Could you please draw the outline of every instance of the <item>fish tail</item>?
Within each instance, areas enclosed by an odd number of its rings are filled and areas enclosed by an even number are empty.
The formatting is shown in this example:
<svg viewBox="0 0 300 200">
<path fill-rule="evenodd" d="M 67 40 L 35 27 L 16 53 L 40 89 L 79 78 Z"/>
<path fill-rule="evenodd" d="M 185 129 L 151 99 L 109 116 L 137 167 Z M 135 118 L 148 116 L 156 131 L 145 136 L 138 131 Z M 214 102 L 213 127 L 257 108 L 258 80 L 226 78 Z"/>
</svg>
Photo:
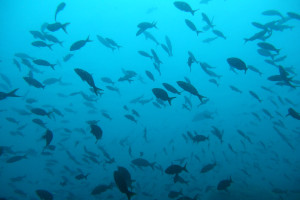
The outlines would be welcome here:
<svg viewBox="0 0 300 200">
<path fill-rule="evenodd" d="M 157 163 L 155 162 L 151 163 L 150 162 L 150 167 L 151 167 L 153 171 L 154 169 L 154 165 Z"/>
<path fill-rule="evenodd" d="M 63 47 L 63 41 L 60 41 L 58 42 L 61 47 Z"/>
<path fill-rule="evenodd" d="M 91 42 L 93 41 L 88 38 L 91 36 L 88 36 L 86 40 L 86 42 Z"/>
<path fill-rule="evenodd" d="M 183 168 L 184 171 L 188 172 L 187 167 L 186 169 L 187 164 L 188 163 L 186 163 Z"/>
<path fill-rule="evenodd" d="M 177 97 L 170 97 L 168 100 L 168 101 L 171 106 L 171 101 Z"/>
<path fill-rule="evenodd" d="M 55 70 L 54 66 L 57 64 L 51 64 L 50 67 L 54 70 Z"/>
<path fill-rule="evenodd" d="M 53 50 L 52 47 L 53 44 L 48 44 L 47 47 L 51 50 Z"/>
<path fill-rule="evenodd" d="M 202 32 L 203 31 L 196 31 L 198 37 L 198 34 Z"/>
<path fill-rule="evenodd" d="M 132 196 L 136 195 L 136 193 L 128 191 L 126 194 L 128 199 L 129 200 L 130 200 Z"/>
<path fill-rule="evenodd" d="M 246 44 L 249 40 L 250 39 L 244 38 L 244 44 Z"/>
<path fill-rule="evenodd" d="M 197 10 L 192 10 L 191 13 L 193 16 L 195 15 L 193 14 L 199 10 L 200 9 L 195 9 Z"/>
<path fill-rule="evenodd" d="M 8 93 L 7 96 L 12 97 L 21 97 L 15 94 L 15 93 L 19 88 L 16 89 Z"/>
<path fill-rule="evenodd" d="M 66 23 L 62 25 L 62 28 L 65 33 L 68 34 L 66 29 L 67 27 L 70 23 Z"/>
</svg>

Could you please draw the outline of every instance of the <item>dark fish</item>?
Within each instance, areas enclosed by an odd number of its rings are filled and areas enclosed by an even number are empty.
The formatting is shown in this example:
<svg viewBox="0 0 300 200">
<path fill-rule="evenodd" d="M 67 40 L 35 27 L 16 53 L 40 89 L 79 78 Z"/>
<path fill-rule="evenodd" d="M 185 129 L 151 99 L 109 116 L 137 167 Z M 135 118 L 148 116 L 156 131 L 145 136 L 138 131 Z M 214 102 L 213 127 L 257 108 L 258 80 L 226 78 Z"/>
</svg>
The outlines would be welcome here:
<svg viewBox="0 0 300 200">
<path fill-rule="evenodd" d="M 126 118 L 136 123 L 137 123 L 137 121 L 134 117 L 134 116 L 127 114 L 123 116 L 127 117 Z"/>
<path fill-rule="evenodd" d="M 154 171 L 154 168 L 155 162 L 151 163 L 148 161 L 142 158 L 139 158 L 132 160 L 132 164 L 133 164 L 139 167 L 148 167 L 148 166 L 152 168 Z"/>
<path fill-rule="evenodd" d="M 288 12 L 287 14 L 290 18 L 300 20 L 300 14 L 292 12 Z"/>
<path fill-rule="evenodd" d="M 93 41 L 89 39 L 89 35 L 86 40 L 80 40 L 72 44 L 70 48 L 70 51 L 74 51 L 78 50 L 84 46 L 86 46 L 84 45 L 88 42 L 92 42 Z"/>
<path fill-rule="evenodd" d="M 44 85 L 35 79 L 30 77 L 23 77 L 23 78 L 28 84 L 37 88 L 43 88 L 44 90 L 45 86 L 46 85 Z"/>
<path fill-rule="evenodd" d="M 203 31 L 198 31 L 196 27 L 193 22 L 187 19 L 185 19 L 185 22 L 188 27 L 193 31 L 196 32 L 197 36 L 199 36 L 197 35 Z"/>
<path fill-rule="evenodd" d="M 224 134 L 224 130 L 222 130 L 222 131 L 214 126 L 212 126 L 213 130 L 210 132 L 217 137 L 220 141 L 222 143 L 223 143 L 223 139 L 222 139 Z"/>
<path fill-rule="evenodd" d="M 118 44 L 113 40 L 109 38 L 105 38 L 106 41 L 112 46 L 117 48 L 118 49 L 122 47 L 123 46 L 121 46 Z"/>
<path fill-rule="evenodd" d="M 128 187 L 126 180 L 123 176 L 123 174 L 119 171 L 114 171 L 114 179 L 117 186 L 121 193 L 127 194 L 126 195 L 128 199 L 128 200 L 132 199 L 130 198 L 135 195 L 135 193 L 128 190 L 129 185 Z"/>
<path fill-rule="evenodd" d="M 151 23 L 147 22 L 142 22 L 137 25 L 137 26 L 139 29 L 136 34 L 136 36 L 138 36 L 144 32 L 148 29 L 151 28 L 156 28 L 157 30 L 156 23 L 154 22 Z"/>
<path fill-rule="evenodd" d="M 161 46 L 169 56 L 171 56 L 171 52 L 170 54 L 168 47 L 164 44 L 161 44 Z"/>
<path fill-rule="evenodd" d="M 48 116 L 46 117 L 51 118 L 52 111 L 48 112 L 47 113 L 44 109 L 38 108 L 32 108 L 30 111 L 34 114 L 41 116 Z"/>
<path fill-rule="evenodd" d="M 193 95 L 197 96 L 201 102 L 201 103 L 203 102 L 203 98 L 207 98 L 206 97 L 199 94 L 197 90 L 192 84 L 182 81 L 178 81 L 175 83 L 177 83 L 179 87 L 180 87 L 184 90 L 192 94 Z"/>
<path fill-rule="evenodd" d="M 171 85 L 167 83 L 163 83 L 163 85 L 167 91 L 168 89 L 169 92 L 173 92 L 172 93 L 180 95 L 181 92 L 177 91 L 178 90 Z"/>
<path fill-rule="evenodd" d="M 212 163 L 206 165 L 202 168 L 200 172 L 202 173 L 206 173 L 210 171 L 216 166 L 216 162 Z"/>
<path fill-rule="evenodd" d="M 81 79 L 83 81 L 87 82 L 93 89 L 95 94 L 98 95 L 99 90 L 100 91 L 104 91 L 101 89 L 96 87 L 95 82 L 94 84 L 94 80 L 91 74 L 84 70 L 79 68 L 75 68 L 74 70 L 78 75 Z"/>
<path fill-rule="evenodd" d="M 194 14 L 198 9 L 196 10 L 192 10 L 192 9 L 188 3 L 181 1 L 176 1 L 173 3 L 175 7 L 182 11 L 191 13 L 193 16 Z"/>
<path fill-rule="evenodd" d="M 39 39 L 44 40 L 46 39 L 43 33 L 42 33 L 38 31 L 29 31 L 35 39 Z"/>
<path fill-rule="evenodd" d="M 122 167 L 118 166 L 118 171 L 123 178 L 125 179 L 127 186 L 131 188 L 132 190 L 132 183 L 135 181 L 133 180 L 132 180 L 131 176 L 128 170 L 124 167 Z"/>
<path fill-rule="evenodd" d="M 99 139 L 100 140 L 101 139 L 103 134 L 102 130 L 98 125 L 92 124 L 90 125 L 91 131 L 90 131 L 96 138 L 96 142 L 94 143 L 97 143 Z"/>
<path fill-rule="evenodd" d="M 239 58 L 231 57 L 232 58 L 228 58 L 227 61 L 230 66 L 230 67 L 235 68 L 239 70 L 245 70 L 245 74 L 246 72 L 248 68 L 247 68 L 245 63 L 240 59 Z"/>
<path fill-rule="evenodd" d="M 7 93 L 3 92 L 0 92 L 0 100 L 3 100 L 7 98 L 8 97 L 21 97 L 15 94 L 15 93 L 19 88 L 16 89 L 12 90 L 12 91 Z"/>
<path fill-rule="evenodd" d="M 168 193 L 168 197 L 172 199 L 176 198 L 183 195 L 182 190 L 182 188 L 179 192 L 175 191 L 172 191 L 172 190 Z"/>
<path fill-rule="evenodd" d="M 64 32 L 67 33 L 66 27 L 67 29 L 67 27 L 70 23 L 61 24 L 60 22 L 55 22 L 57 23 L 49 24 L 47 25 L 47 29 L 52 32 L 59 31 L 57 30 L 63 29 Z"/>
<path fill-rule="evenodd" d="M 299 120 L 300 120 L 300 114 L 293 109 L 294 108 L 289 108 L 288 110 L 288 114 L 285 116 L 291 116 L 296 119 Z"/>
<path fill-rule="evenodd" d="M 250 95 L 254 97 L 256 99 L 261 103 L 262 101 L 256 93 L 252 91 L 249 91 Z"/>
<path fill-rule="evenodd" d="M 75 175 L 75 179 L 80 180 L 85 179 L 86 181 L 89 174 L 83 175 L 85 174 L 80 174 L 76 176 Z"/>
<path fill-rule="evenodd" d="M 55 14 L 55 20 L 56 22 L 57 14 L 63 10 L 65 7 L 67 5 L 63 2 L 61 3 L 57 6 L 57 8 Z"/>
<path fill-rule="evenodd" d="M 284 18 L 284 17 L 279 11 L 275 10 L 267 10 L 263 12 L 262 11 L 262 15 L 271 16 L 278 16 L 282 18 Z"/>
<path fill-rule="evenodd" d="M 46 140 L 46 143 L 44 149 L 46 149 L 50 144 L 53 138 L 53 134 L 51 130 L 47 129 L 44 136 L 41 138 Z"/>
<path fill-rule="evenodd" d="M 217 190 L 227 190 L 227 188 L 231 185 L 232 181 L 231 176 L 229 180 L 223 180 L 218 183 Z"/>
<path fill-rule="evenodd" d="M 67 55 L 63 57 L 63 61 L 66 62 L 70 60 L 70 58 L 71 58 L 75 55 L 73 54 L 67 54 Z"/>
<path fill-rule="evenodd" d="M 15 119 L 11 117 L 7 117 L 6 120 L 13 123 L 18 124 L 20 124 L 18 123 L 20 122 Z"/>
<path fill-rule="evenodd" d="M 46 128 L 46 122 L 45 124 L 42 120 L 38 119 L 32 119 L 32 123 L 33 122 L 44 128 Z"/>
<path fill-rule="evenodd" d="M 58 40 L 55 36 L 48 34 L 46 34 L 44 35 L 47 40 L 54 43 L 58 44 L 63 47 L 62 43 L 64 42 Z"/>
<path fill-rule="evenodd" d="M 165 36 L 166 43 L 169 51 L 167 52 L 169 52 L 169 56 L 172 56 L 173 55 L 172 51 L 173 53 L 172 45 L 170 40 L 168 36 Z"/>
<path fill-rule="evenodd" d="M 27 159 L 27 156 L 25 155 L 23 156 L 14 156 L 10 158 L 7 160 L 6 159 L 6 163 L 12 163 L 17 162 L 24 159 Z"/>
<path fill-rule="evenodd" d="M 148 78 L 152 80 L 153 81 L 155 81 L 155 79 L 153 75 L 150 71 L 146 70 L 145 72 Z"/>
<path fill-rule="evenodd" d="M 188 172 L 186 168 L 187 163 L 182 167 L 178 165 L 170 165 L 165 171 L 166 174 L 171 174 L 169 175 L 177 174 L 181 173 L 183 171 Z"/>
<path fill-rule="evenodd" d="M 146 52 L 144 51 L 138 51 L 139 54 L 145 57 L 147 57 L 151 59 L 154 57 L 152 56 Z"/>
<path fill-rule="evenodd" d="M 269 51 L 275 51 L 278 55 L 280 51 L 280 49 L 275 48 L 272 44 L 265 42 L 261 42 L 257 44 L 260 48 L 265 49 Z"/>
<path fill-rule="evenodd" d="M 112 183 L 109 185 L 99 185 L 94 188 L 91 193 L 91 195 L 98 195 L 108 190 L 113 188 L 113 184 Z"/>
<path fill-rule="evenodd" d="M 158 88 L 153 88 L 152 90 L 153 94 L 157 97 L 156 98 L 160 99 L 164 101 L 168 101 L 171 106 L 171 101 L 175 98 L 177 97 L 169 97 L 166 91 L 162 89 Z"/>
<path fill-rule="evenodd" d="M 39 189 L 35 191 L 37 195 L 40 199 L 41 200 L 53 200 L 53 195 L 49 192 L 45 190 Z"/>
<path fill-rule="evenodd" d="M 175 175 L 173 179 L 174 183 L 177 183 L 178 182 L 182 184 L 188 184 L 188 181 L 184 180 L 180 175 L 176 174 Z"/>
<path fill-rule="evenodd" d="M 109 48 L 113 51 L 116 49 L 115 47 L 111 46 L 111 44 L 104 38 L 99 35 L 97 35 L 97 37 L 98 41 L 106 47 Z"/>
<path fill-rule="evenodd" d="M 33 46 L 38 47 L 48 47 L 51 51 L 52 49 L 52 45 L 54 44 L 46 44 L 45 42 L 41 41 L 35 41 L 31 43 Z"/>
<path fill-rule="evenodd" d="M 209 28 L 213 28 L 215 25 L 212 24 L 212 22 L 205 13 L 202 13 L 202 20 L 206 22 Z"/>
<path fill-rule="evenodd" d="M 156 53 L 152 48 L 151 51 L 153 58 L 155 62 L 155 63 L 160 64 L 162 63 L 158 57 Z"/>
<path fill-rule="evenodd" d="M 37 65 L 44 66 L 50 66 L 54 71 L 54 66 L 57 64 L 51 64 L 47 61 L 42 59 L 37 59 L 32 61 Z"/>
<path fill-rule="evenodd" d="M 265 57 L 271 57 L 272 59 L 273 61 L 275 56 L 275 55 L 270 52 L 269 50 L 263 49 L 258 49 L 257 52 L 261 55 Z"/>
<path fill-rule="evenodd" d="M 267 30 L 263 30 L 259 32 L 254 34 L 254 35 L 249 38 L 244 38 L 245 43 L 249 42 L 247 41 L 261 40 L 265 40 L 271 36 L 272 35 L 272 31 L 270 31 L 266 29 Z M 265 35 L 268 34 L 270 35 Z"/>
<path fill-rule="evenodd" d="M 226 38 L 222 32 L 218 30 L 213 30 L 212 32 L 219 37 L 220 37 L 226 40 Z"/>
</svg>

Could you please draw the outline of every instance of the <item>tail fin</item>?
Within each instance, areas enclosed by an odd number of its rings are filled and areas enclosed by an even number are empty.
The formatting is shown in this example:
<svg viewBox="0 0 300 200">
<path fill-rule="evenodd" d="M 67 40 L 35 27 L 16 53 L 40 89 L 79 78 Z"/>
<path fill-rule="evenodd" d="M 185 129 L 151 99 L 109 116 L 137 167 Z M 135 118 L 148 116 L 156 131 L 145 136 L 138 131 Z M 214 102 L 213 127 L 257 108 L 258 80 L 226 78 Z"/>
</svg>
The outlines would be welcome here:
<svg viewBox="0 0 300 200">
<path fill-rule="evenodd" d="M 168 101 L 171 106 L 171 101 L 177 97 L 170 97 L 168 100 Z"/>
<path fill-rule="evenodd" d="M 91 42 L 93 41 L 89 39 L 89 35 L 86 40 L 86 42 Z"/>
<path fill-rule="evenodd" d="M 194 17 L 194 13 L 200 9 L 195 9 L 197 10 L 192 10 L 191 12 Z"/>
<path fill-rule="evenodd" d="M 198 37 L 199 32 L 200 33 L 202 33 L 202 31 L 197 31 L 199 30 L 196 31 Z"/>
<path fill-rule="evenodd" d="M 21 97 L 15 94 L 15 93 L 19 88 L 16 89 L 8 93 L 7 96 L 12 97 Z"/>
<path fill-rule="evenodd" d="M 50 50 L 54 50 L 52 48 L 53 44 L 48 44 L 47 46 Z"/>
<path fill-rule="evenodd" d="M 203 102 L 203 98 L 207 98 L 199 94 L 197 95 L 199 99 L 201 102 L 202 104 Z"/>
<path fill-rule="evenodd" d="M 136 195 L 136 193 L 128 191 L 126 194 L 128 199 L 129 200 L 130 200 L 132 196 Z"/>
<path fill-rule="evenodd" d="M 62 25 L 62 28 L 65 33 L 68 34 L 67 29 L 66 31 L 67 26 L 71 23 L 66 23 Z"/>
<path fill-rule="evenodd" d="M 188 172 L 187 168 L 186 170 L 187 163 L 186 163 L 183 168 L 184 171 Z"/>
<path fill-rule="evenodd" d="M 154 165 L 157 163 L 155 162 L 151 163 L 150 162 L 150 167 L 151 167 L 153 171 L 154 169 Z"/>
<path fill-rule="evenodd" d="M 56 64 L 51 64 L 50 67 L 54 70 L 55 70 L 54 67 Z"/>
</svg>

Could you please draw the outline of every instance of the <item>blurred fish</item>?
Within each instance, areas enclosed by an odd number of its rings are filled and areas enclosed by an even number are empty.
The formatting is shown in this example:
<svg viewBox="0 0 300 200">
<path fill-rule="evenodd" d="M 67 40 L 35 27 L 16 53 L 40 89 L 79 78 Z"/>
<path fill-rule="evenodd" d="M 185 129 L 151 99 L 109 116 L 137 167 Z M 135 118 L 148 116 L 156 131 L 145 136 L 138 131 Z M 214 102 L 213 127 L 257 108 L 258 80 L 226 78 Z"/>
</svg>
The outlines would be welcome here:
<svg viewBox="0 0 300 200">
<path fill-rule="evenodd" d="M 103 134 L 102 130 L 99 126 L 94 124 L 90 124 L 91 131 L 90 132 L 95 136 L 96 140 L 95 144 L 96 142 L 97 144 L 98 140 L 99 140 L 101 139 Z"/>
<path fill-rule="evenodd" d="M 296 119 L 299 120 L 300 120 L 300 113 L 296 112 L 293 108 L 289 108 L 288 110 L 288 114 L 285 116 L 291 116 Z"/>
<path fill-rule="evenodd" d="M 15 94 L 15 93 L 19 88 L 16 89 L 12 90 L 12 91 L 7 93 L 3 92 L 0 92 L 0 100 L 3 100 L 7 98 L 8 97 L 21 97 Z"/>
<path fill-rule="evenodd" d="M 51 51 L 52 49 L 52 45 L 54 44 L 48 44 L 42 41 L 35 41 L 31 43 L 33 46 L 38 47 L 48 47 Z"/>
<path fill-rule="evenodd" d="M 245 74 L 247 70 L 248 69 L 246 65 L 241 59 L 233 57 L 229 58 L 228 57 L 227 61 L 231 68 L 234 68 L 240 70 L 245 70 Z"/>
<path fill-rule="evenodd" d="M 93 89 L 95 94 L 96 94 L 97 96 L 99 91 L 103 91 L 103 90 L 97 87 L 96 86 L 94 82 L 94 80 L 91 74 L 84 70 L 79 68 L 75 68 L 74 70 L 81 79 L 83 81 L 88 83 Z"/>
<path fill-rule="evenodd" d="M 27 159 L 27 156 L 25 155 L 23 156 L 16 156 L 10 157 L 7 161 L 6 159 L 6 163 L 14 163 L 24 159 Z"/>
<path fill-rule="evenodd" d="M 39 189 L 35 191 L 37 195 L 40 199 L 41 200 L 53 200 L 53 195 L 49 192 L 46 190 Z"/>
<path fill-rule="evenodd" d="M 171 106 L 171 101 L 175 98 L 177 97 L 169 97 L 166 91 L 160 88 L 153 88 L 152 90 L 153 94 L 157 97 L 156 98 L 160 99 L 164 101 L 168 101 Z"/>
<path fill-rule="evenodd" d="M 201 102 L 201 103 L 203 102 L 203 98 L 207 98 L 207 97 L 200 95 L 197 90 L 192 84 L 182 81 L 178 81 L 175 83 L 177 83 L 179 87 L 180 87 L 184 90 L 192 94 L 193 95 L 197 96 Z"/>
<path fill-rule="evenodd" d="M 85 46 L 86 43 L 91 42 L 93 41 L 89 39 L 89 35 L 86 40 L 80 40 L 72 44 L 70 48 L 70 51 L 75 51 L 80 49 L 84 46 Z"/>
<path fill-rule="evenodd" d="M 57 16 L 59 12 L 60 12 L 65 8 L 66 4 L 63 2 L 61 3 L 57 6 L 57 8 L 55 14 L 55 21 L 57 21 L 56 18 L 57 20 Z"/>
<path fill-rule="evenodd" d="M 123 175 L 122 172 L 118 171 L 114 171 L 114 179 L 117 186 L 121 193 L 127 194 L 126 195 L 128 199 L 128 200 L 132 199 L 130 198 L 135 195 L 135 193 L 128 190 L 129 185 L 128 187 L 126 180 Z"/>
<path fill-rule="evenodd" d="M 35 79 L 30 77 L 23 77 L 23 78 L 28 84 L 37 88 L 43 88 L 44 90 L 45 86 L 46 85 L 44 85 Z"/>
<path fill-rule="evenodd" d="M 183 171 L 188 172 L 186 168 L 186 165 L 188 164 L 186 164 L 182 167 L 178 165 L 173 164 L 166 168 L 165 173 L 171 175 L 175 175 L 181 173 Z"/>
<path fill-rule="evenodd" d="M 182 93 L 176 90 L 178 89 L 175 88 L 171 85 L 167 83 L 163 83 L 163 85 L 167 91 L 168 89 L 169 92 L 173 92 L 172 93 L 180 95 Z"/>
<path fill-rule="evenodd" d="M 36 59 L 32 61 L 37 65 L 44 66 L 50 66 L 54 71 L 54 66 L 57 64 L 51 64 L 47 61 L 42 59 Z"/>
<path fill-rule="evenodd" d="M 222 32 L 218 30 L 214 29 L 212 32 L 219 37 L 220 37 L 226 40 L 226 38 Z"/>
<path fill-rule="evenodd" d="M 91 195 L 98 195 L 107 191 L 108 190 L 113 188 L 113 184 L 112 183 L 108 185 L 104 185 L 102 184 L 97 186 L 92 190 Z"/>
<path fill-rule="evenodd" d="M 187 19 L 185 19 L 185 22 L 188 27 L 193 31 L 196 32 L 197 36 L 199 36 L 197 35 L 203 31 L 201 31 L 197 30 L 197 29 L 193 22 Z"/>
<path fill-rule="evenodd" d="M 187 3 L 182 1 L 176 1 L 173 3 L 175 7 L 182 11 L 191 13 L 193 16 L 194 14 L 198 9 L 196 10 L 192 10 L 191 6 Z"/>
<path fill-rule="evenodd" d="M 232 181 L 231 176 L 230 179 L 222 180 L 218 183 L 217 190 L 227 190 L 227 188 L 231 185 Z"/>
<path fill-rule="evenodd" d="M 52 32 L 55 32 L 61 29 L 66 33 L 67 33 L 66 27 L 67 29 L 67 27 L 70 23 L 61 24 L 60 22 L 56 22 L 52 24 L 47 24 L 47 29 Z"/>
</svg>

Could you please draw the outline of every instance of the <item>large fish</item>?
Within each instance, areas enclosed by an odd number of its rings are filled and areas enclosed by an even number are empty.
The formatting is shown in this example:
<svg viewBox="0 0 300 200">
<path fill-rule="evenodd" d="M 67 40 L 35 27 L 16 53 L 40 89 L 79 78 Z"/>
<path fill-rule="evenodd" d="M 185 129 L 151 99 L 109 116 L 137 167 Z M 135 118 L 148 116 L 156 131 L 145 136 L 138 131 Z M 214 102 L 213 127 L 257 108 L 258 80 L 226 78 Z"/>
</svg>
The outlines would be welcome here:
<svg viewBox="0 0 300 200">
<path fill-rule="evenodd" d="M 162 89 L 158 88 L 153 88 L 152 90 L 153 94 L 157 97 L 156 98 L 160 99 L 164 101 L 168 101 L 171 106 L 171 104 L 172 99 L 177 98 L 175 97 L 169 97 L 166 91 Z"/>
<path fill-rule="evenodd" d="M 100 91 L 104 91 L 103 90 L 97 87 L 96 86 L 94 82 L 94 80 L 91 74 L 84 70 L 79 68 L 75 68 L 74 70 L 78 75 L 81 79 L 83 81 L 87 82 L 93 89 L 96 95 L 98 95 L 99 90 Z"/>
<path fill-rule="evenodd" d="M 135 193 L 128 190 L 128 185 L 126 180 L 124 176 L 123 177 L 123 173 L 118 170 L 119 171 L 114 171 L 114 179 L 117 186 L 121 193 L 127 194 L 126 195 L 128 199 L 128 200 L 132 199 L 130 198 L 135 195 Z"/>
<path fill-rule="evenodd" d="M 246 73 L 248 68 L 247 67 L 245 63 L 240 59 L 239 58 L 231 57 L 232 58 L 228 58 L 227 61 L 230 66 L 230 67 L 240 70 L 245 70 L 245 74 Z"/>
</svg>

